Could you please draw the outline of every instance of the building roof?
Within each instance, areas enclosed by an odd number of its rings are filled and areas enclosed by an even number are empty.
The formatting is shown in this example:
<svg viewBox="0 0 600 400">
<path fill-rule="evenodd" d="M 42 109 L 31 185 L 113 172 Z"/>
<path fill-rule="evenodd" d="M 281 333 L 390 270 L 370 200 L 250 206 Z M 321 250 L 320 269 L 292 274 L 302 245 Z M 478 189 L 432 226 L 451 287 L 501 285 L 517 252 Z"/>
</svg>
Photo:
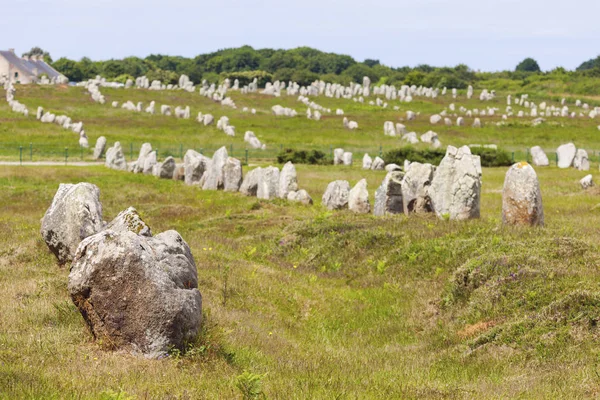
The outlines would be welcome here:
<svg viewBox="0 0 600 400">
<path fill-rule="evenodd" d="M 58 72 L 42 60 L 35 60 L 35 61 L 31 59 L 27 60 L 19 57 L 11 51 L 0 51 L 0 56 L 4 58 L 11 64 L 16 68 L 23 72 L 27 73 L 33 76 L 44 74 L 48 75 L 48 78 L 51 79 L 60 76 L 60 73 Z"/>
</svg>

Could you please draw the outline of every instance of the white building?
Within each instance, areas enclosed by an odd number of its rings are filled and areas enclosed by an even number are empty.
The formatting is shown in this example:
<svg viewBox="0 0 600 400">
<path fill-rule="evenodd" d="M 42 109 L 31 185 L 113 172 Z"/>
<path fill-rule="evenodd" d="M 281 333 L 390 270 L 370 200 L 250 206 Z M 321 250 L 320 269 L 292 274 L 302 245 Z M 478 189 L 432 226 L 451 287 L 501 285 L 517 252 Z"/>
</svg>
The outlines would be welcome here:
<svg viewBox="0 0 600 400">
<path fill-rule="evenodd" d="M 41 81 L 45 81 L 47 76 L 47 83 L 54 82 L 60 77 L 64 78 L 61 74 L 50 66 L 43 60 L 43 56 L 19 57 L 16 55 L 14 49 L 10 49 L 7 51 L 0 51 L 0 81 L 4 81 L 9 80 L 15 83 L 27 84 Z"/>
</svg>

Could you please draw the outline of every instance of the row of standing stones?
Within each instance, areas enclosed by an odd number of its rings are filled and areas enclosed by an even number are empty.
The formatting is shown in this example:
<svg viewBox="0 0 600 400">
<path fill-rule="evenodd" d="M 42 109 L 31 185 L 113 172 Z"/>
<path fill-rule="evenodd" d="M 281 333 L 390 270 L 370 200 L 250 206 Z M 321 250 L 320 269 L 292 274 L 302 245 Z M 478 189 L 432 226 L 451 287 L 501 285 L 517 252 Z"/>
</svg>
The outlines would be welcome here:
<svg viewBox="0 0 600 400">
<path fill-rule="evenodd" d="M 198 288 L 197 267 L 189 246 L 177 232 L 172 230 L 155 235 L 132 206 L 121 212 L 110 223 L 104 222 L 99 187 L 89 183 L 61 184 L 41 222 L 41 235 L 60 265 L 72 264 L 67 284 L 70 297 L 81 313 L 95 339 L 110 349 L 127 351 L 151 358 L 160 358 L 173 348 L 182 348 L 198 334 L 202 319 L 202 297 Z M 405 172 L 396 170 L 389 172 L 376 193 L 374 215 L 420 212 L 435 212 L 440 218 L 461 220 L 479 217 L 481 170 L 479 157 L 471 154 L 468 147 L 456 148 L 449 146 L 445 157 L 437 168 L 429 164 L 412 163 Z M 511 225 L 543 225 L 544 219 L 540 189 L 535 170 L 523 161 L 512 166 L 506 174 L 503 192 L 502 222 Z M 357 213 L 371 212 L 366 180 L 362 179 L 352 190 L 347 181 L 335 181 L 329 184 L 322 200 L 328 209 L 348 208 Z M 289 174 L 294 165 L 287 163 L 280 174 L 277 168 L 254 169 L 243 182 L 250 182 L 241 191 L 259 196 L 263 193 L 292 193 L 296 174 Z M 184 176 L 193 184 L 198 179 L 206 184 L 216 179 L 208 168 L 206 178 L 191 173 Z M 194 162 L 209 162 L 194 154 Z"/>
</svg>

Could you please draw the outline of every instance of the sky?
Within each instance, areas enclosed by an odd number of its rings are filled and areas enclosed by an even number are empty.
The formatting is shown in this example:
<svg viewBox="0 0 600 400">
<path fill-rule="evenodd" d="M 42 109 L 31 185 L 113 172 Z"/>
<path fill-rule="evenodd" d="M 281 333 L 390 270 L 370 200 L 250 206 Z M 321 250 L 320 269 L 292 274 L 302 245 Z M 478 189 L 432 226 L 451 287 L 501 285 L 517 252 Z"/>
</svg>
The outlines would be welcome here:
<svg viewBox="0 0 600 400">
<path fill-rule="evenodd" d="M 50 53 L 54 60 L 63 57 L 78 60 L 85 56 L 95 60 L 117 59 L 129 56 L 145 57 L 150 54 L 163 54 L 190 57 L 220 49 L 248 45 L 257 48 L 289 48 L 307 46 L 330 52 L 350 55 L 360 62 L 369 57 L 393 67 L 427 64 L 435 66 L 453 66 L 463 63 L 475 70 L 494 71 L 513 69 L 525 57 L 534 57 L 544 71 L 560 66 L 572 70 L 585 61 L 600 55 L 600 0 L 387 0 L 363 1 L 304 0 L 300 1 L 182 0 L 165 1 L 145 0 L 13 0 L 1 6 L 0 50 L 15 48 L 18 55 L 37 45 Z"/>
</svg>

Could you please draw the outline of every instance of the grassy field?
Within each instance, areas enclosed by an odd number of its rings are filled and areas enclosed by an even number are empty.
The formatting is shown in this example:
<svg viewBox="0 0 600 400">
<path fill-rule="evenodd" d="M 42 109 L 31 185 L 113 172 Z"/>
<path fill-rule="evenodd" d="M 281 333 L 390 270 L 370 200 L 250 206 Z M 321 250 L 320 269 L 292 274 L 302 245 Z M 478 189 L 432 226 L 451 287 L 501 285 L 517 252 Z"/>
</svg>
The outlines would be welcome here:
<svg viewBox="0 0 600 400">
<path fill-rule="evenodd" d="M 102 105 L 93 102 L 83 87 L 66 87 L 17 86 L 16 98 L 28 106 L 32 115 L 28 118 L 12 112 L 4 101 L 0 103 L 0 160 L 19 160 L 19 146 L 23 147 L 22 157 L 26 161 L 48 159 L 64 160 L 66 147 L 70 160 L 91 159 L 91 150 L 79 149 L 77 135 L 52 124 L 40 124 L 34 115 L 39 105 L 56 114 L 66 114 L 76 121 L 82 121 L 92 148 L 99 135 L 107 137 L 109 144 L 120 141 L 129 158 L 135 159 L 141 143 L 148 142 L 158 149 L 160 158 L 172 155 L 179 158 L 190 147 L 210 155 L 220 146 L 227 145 L 235 157 L 245 159 L 247 146 L 243 140 L 244 133 L 251 129 L 267 147 L 267 151 L 249 150 L 250 159 L 274 159 L 281 148 L 318 149 L 330 154 L 331 148 L 340 147 L 361 155 L 366 151 L 373 155 L 404 145 L 400 139 L 383 135 L 383 122 L 388 121 L 400 122 L 408 109 L 421 113 L 415 121 L 405 122 L 408 130 L 416 131 L 419 135 L 431 129 L 437 132 L 443 145 L 484 144 L 493 143 L 522 157 L 528 147 L 539 145 L 551 153 L 561 144 L 571 141 L 581 148 L 586 148 L 595 162 L 600 154 L 600 119 L 549 117 L 544 124 L 532 128 L 530 117 L 511 117 L 505 126 L 495 126 L 505 109 L 507 92 L 499 92 L 497 98 L 488 102 L 479 102 L 477 90 L 475 98 L 467 100 L 463 92 L 455 101 L 449 94 L 433 100 L 418 96 L 411 104 L 390 101 L 387 109 L 342 99 L 334 99 L 321 96 L 310 99 L 332 110 L 332 114 L 324 114 L 321 121 L 308 120 L 305 116 L 306 108 L 295 96 L 283 96 L 279 98 L 257 94 L 244 95 L 233 91 L 228 93 L 236 101 L 237 109 L 224 107 L 198 94 L 181 91 L 151 91 L 101 88 L 108 104 Z M 428 116 L 441 111 L 451 103 L 468 108 L 498 107 L 501 111 L 492 117 L 480 117 L 484 125 L 481 129 L 470 127 L 474 118 L 466 118 L 466 127 L 446 127 L 441 123 L 432 127 Z M 112 108 L 111 101 L 118 101 L 120 105 L 127 100 L 148 104 L 154 99 L 158 111 L 162 103 L 174 106 L 190 106 L 193 119 L 185 120 Z M 216 119 L 224 115 L 228 116 L 237 133 L 234 138 L 228 137 L 214 126 L 205 127 L 193 120 L 199 111 L 213 114 Z M 271 114 L 271 107 L 277 104 L 296 109 L 300 115 L 296 118 L 276 117 Z M 342 117 L 334 115 L 337 108 L 344 109 L 346 117 L 359 123 L 359 130 L 351 132 L 342 127 Z M 531 96 L 532 101 L 560 105 L 560 96 L 553 95 L 545 97 Z M 242 112 L 243 107 L 256 108 L 257 115 Z M 574 99 L 570 98 L 570 108 L 578 112 L 583 110 L 574 106 Z M 588 99 L 590 106 L 600 104 L 598 100 Z M 513 105 L 515 114 L 525 108 Z M 393 105 L 398 105 L 401 110 L 393 111 Z"/>
<path fill-rule="evenodd" d="M 600 396 L 600 277 L 598 273 L 600 230 L 600 190 L 580 191 L 578 183 L 584 172 L 538 167 L 545 208 L 546 226 L 538 229 L 506 228 L 501 225 L 501 190 L 506 168 L 483 169 L 481 219 L 463 222 L 442 221 L 430 216 L 379 218 L 347 212 L 327 212 L 319 202 L 328 181 L 347 178 L 352 185 L 365 176 L 372 196 L 385 173 L 360 170 L 356 167 L 298 167 L 299 183 L 316 199 L 313 208 L 279 201 L 265 202 L 231 193 L 201 191 L 178 182 L 112 171 L 101 167 L 0 167 L 0 385 L 0 398 L 167 398 L 299 398 L 588 398 Z M 199 287 L 203 295 L 205 319 L 202 335 L 187 351 L 156 362 L 101 350 L 93 341 L 66 291 L 68 270 L 59 268 L 40 237 L 40 221 L 60 182 L 92 182 L 100 187 L 106 221 L 128 206 L 135 206 L 154 232 L 176 228 L 190 245 L 198 265 Z"/>
</svg>

